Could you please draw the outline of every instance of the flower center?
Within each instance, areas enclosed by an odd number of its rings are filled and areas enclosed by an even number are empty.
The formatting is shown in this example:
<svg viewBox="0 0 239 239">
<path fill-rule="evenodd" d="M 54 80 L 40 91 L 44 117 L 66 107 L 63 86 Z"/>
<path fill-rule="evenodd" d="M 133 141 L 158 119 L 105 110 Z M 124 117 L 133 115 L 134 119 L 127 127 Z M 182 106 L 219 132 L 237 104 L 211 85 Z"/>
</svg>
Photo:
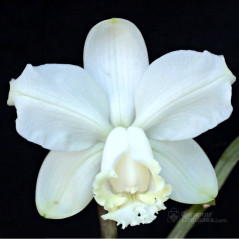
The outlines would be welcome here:
<svg viewBox="0 0 239 239">
<path fill-rule="evenodd" d="M 119 193 L 124 192 L 130 193 L 133 194 L 137 192 L 143 192 L 147 190 L 149 186 L 150 178 L 150 172 L 148 168 L 141 164 L 131 159 L 130 151 L 129 151 L 121 157 L 117 163 L 115 167 L 115 171 L 118 177 L 119 178 L 114 178 L 109 180 L 110 183 L 115 191 Z"/>
</svg>

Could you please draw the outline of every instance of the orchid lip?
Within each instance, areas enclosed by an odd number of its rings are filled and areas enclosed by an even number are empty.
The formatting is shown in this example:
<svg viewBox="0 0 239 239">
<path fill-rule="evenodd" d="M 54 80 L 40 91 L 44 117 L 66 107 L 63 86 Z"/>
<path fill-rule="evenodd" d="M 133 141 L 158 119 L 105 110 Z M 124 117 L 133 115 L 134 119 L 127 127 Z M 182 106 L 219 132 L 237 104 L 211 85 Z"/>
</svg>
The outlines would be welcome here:
<svg viewBox="0 0 239 239">
<path fill-rule="evenodd" d="M 108 214 L 104 215 L 103 218 L 117 221 L 118 224 L 122 224 L 123 228 L 130 224 L 131 226 L 140 224 L 141 223 L 148 223 L 155 219 L 155 213 L 166 208 L 164 204 L 172 190 L 170 185 L 165 185 L 164 179 L 159 174 L 161 169 L 158 162 L 152 157 L 152 151 L 147 138 L 142 129 L 134 127 L 130 127 L 126 129 L 122 127 L 118 127 L 111 131 L 107 139 L 103 152 L 101 171 L 96 177 L 93 186 L 94 197 L 98 203 L 108 210 Z M 127 221 L 127 218 L 121 216 L 127 212 L 134 215 L 131 221 Z M 115 146 L 115 149 L 111 146 Z"/>
</svg>

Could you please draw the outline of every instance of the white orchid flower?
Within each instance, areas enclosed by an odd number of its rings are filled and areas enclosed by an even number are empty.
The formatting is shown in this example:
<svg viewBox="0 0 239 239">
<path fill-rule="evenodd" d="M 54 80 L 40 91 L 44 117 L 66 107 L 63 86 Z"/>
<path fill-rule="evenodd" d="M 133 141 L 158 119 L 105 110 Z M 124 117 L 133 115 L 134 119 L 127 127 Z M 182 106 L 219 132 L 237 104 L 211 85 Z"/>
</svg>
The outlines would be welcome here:
<svg viewBox="0 0 239 239">
<path fill-rule="evenodd" d="M 124 19 L 111 19 L 99 23 L 91 29 L 86 40 L 84 50 L 84 69 L 78 66 L 58 64 L 48 64 L 35 67 L 28 65 L 18 79 L 10 81 L 10 90 L 8 104 L 16 106 L 17 112 L 16 129 L 21 136 L 50 150 L 42 166 L 38 177 L 36 189 L 36 203 L 39 213 L 46 218 L 58 219 L 69 217 L 81 211 L 93 198 L 109 212 L 102 218 L 114 220 L 123 227 L 153 222 L 157 212 L 166 208 L 164 203 L 169 198 L 179 202 L 194 204 L 206 203 L 214 199 L 218 192 L 217 181 L 214 170 L 207 156 L 193 138 L 214 127 L 229 117 L 232 111 L 231 100 L 231 84 L 236 80 L 227 66 L 223 56 L 217 56 L 206 51 L 202 52 L 187 50 L 174 51 L 159 58 L 149 65 L 146 45 L 140 32 L 134 24 Z"/>
</svg>

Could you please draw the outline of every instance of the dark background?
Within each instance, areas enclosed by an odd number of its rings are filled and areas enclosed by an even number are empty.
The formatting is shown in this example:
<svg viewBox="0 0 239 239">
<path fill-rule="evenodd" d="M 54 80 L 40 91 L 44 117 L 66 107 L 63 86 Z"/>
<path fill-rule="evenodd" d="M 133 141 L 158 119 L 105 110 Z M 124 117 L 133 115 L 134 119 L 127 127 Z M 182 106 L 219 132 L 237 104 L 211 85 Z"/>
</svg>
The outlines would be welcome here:
<svg viewBox="0 0 239 239">
<path fill-rule="evenodd" d="M 100 233 L 98 220 L 96 202 L 92 201 L 89 206 L 77 215 L 67 219 L 59 220 L 48 220 L 39 216 L 36 209 L 34 199 L 35 185 L 38 172 L 42 162 L 48 151 L 35 144 L 28 142 L 16 133 L 15 126 L 16 113 L 14 107 L 10 108 L 6 104 L 9 88 L 9 80 L 19 76 L 27 63 L 38 65 L 46 63 L 68 63 L 82 66 L 83 46 L 88 32 L 97 22 L 114 17 L 119 17 L 127 19 L 135 23 L 141 31 L 145 39 L 148 49 L 150 62 L 168 52 L 179 49 L 208 50 L 216 54 L 224 55 L 228 65 L 235 76 L 239 77 L 239 1 L 175 1 L 169 0 L 149 1 L 80 1 L 62 0 L 30 1 L 6 1 L 0 0 L 0 63 L 1 117 L 0 210 L 0 233 L 2 237 L 99 237 Z M 209 210 L 212 214 L 211 218 L 228 221 L 223 223 L 200 223 L 189 233 L 187 237 L 238 237 L 238 199 L 239 195 L 238 182 L 238 165 L 233 171 L 217 197 L 217 205 Z M 214 165 L 226 147 L 239 133 L 239 86 L 236 82 L 233 86 L 233 101 L 234 111 L 230 119 L 200 136 L 196 139 L 205 151 Z M 175 224 L 167 221 L 168 213 L 170 209 L 174 207 L 181 212 L 189 206 L 171 201 L 166 202 L 169 210 L 160 212 L 153 224 L 130 227 L 124 230 L 119 229 L 119 237 L 166 237 Z"/>
</svg>

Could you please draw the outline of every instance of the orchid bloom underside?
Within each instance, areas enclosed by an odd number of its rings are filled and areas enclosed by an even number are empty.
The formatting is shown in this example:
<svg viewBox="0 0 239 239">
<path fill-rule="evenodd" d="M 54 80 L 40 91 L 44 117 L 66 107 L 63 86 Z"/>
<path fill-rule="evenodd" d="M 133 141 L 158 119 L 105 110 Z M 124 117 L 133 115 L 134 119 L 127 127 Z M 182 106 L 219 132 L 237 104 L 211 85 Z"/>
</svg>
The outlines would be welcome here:
<svg viewBox="0 0 239 239">
<path fill-rule="evenodd" d="M 39 213 L 46 218 L 59 219 L 69 217 L 81 211 L 93 198 L 108 211 L 102 218 L 114 220 L 124 228 L 129 225 L 133 226 L 142 223 L 150 223 L 156 218 L 155 214 L 166 208 L 165 203 L 169 198 L 182 203 L 197 204 L 205 203 L 214 199 L 218 192 L 217 181 L 214 170 L 207 156 L 193 138 L 214 127 L 229 117 L 232 111 L 231 100 L 231 84 L 236 80 L 224 61 L 224 57 L 212 54 L 207 51 L 199 52 L 188 50 L 181 50 L 168 53 L 149 64 L 146 46 L 141 33 L 133 23 L 123 19 L 111 19 L 100 22 L 92 28 L 87 37 L 84 48 L 84 68 L 65 64 L 48 64 L 35 67 L 28 65 L 18 79 L 10 82 L 8 104 L 16 107 L 17 113 L 16 128 L 18 133 L 28 140 L 51 150 L 44 161 L 38 177 L 36 189 L 36 203 Z"/>
</svg>

